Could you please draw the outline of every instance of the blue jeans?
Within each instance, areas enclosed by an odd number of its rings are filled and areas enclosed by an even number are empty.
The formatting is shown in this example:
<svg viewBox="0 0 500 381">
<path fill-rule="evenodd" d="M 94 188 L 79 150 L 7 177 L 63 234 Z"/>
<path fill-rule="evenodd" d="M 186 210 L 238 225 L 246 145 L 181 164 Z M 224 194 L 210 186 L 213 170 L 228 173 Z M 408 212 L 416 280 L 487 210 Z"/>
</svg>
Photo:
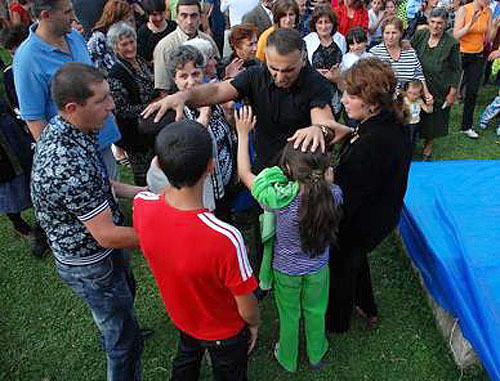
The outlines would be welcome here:
<svg viewBox="0 0 500 381">
<path fill-rule="evenodd" d="M 91 310 L 94 320 L 101 334 L 104 349 L 107 354 L 107 381 L 130 380 L 140 380 L 142 375 L 141 358 L 143 343 L 133 303 L 134 303 L 135 286 L 132 274 L 128 266 L 128 262 L 123 251 L 115 250 L 107 258 L 95 264 L 82 266 L 76 266 L 66 265 L 56 261 L 56 266 L 59 274 L 74 292 L 81 297 Z"/>
<path fill-rule="evenodd" d="M 480 128 L 486 129 L 491 121 L 500 113 L 500 95 L 498 95 L 484 110 L 481 114 L 480 118 L 478 123 Z M 500 137 L 500 122 L 496 128 L 497 133 Z"/>
</svg>

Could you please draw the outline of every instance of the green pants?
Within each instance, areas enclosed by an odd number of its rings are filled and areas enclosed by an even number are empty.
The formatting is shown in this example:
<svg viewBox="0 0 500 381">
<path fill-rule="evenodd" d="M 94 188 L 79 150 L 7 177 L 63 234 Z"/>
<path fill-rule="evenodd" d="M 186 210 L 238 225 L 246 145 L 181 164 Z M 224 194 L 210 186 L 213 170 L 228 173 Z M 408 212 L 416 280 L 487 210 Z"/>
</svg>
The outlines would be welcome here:
<svg viewBox="0 0 500 381">
<path fill-rule="evenodd" d="M 299 340 L 299 323 L 301 314 L 303 313 L 308 357 L 310 363 L 314 365 L 320 362 L 328 349 L 328 343 L 325 333 L 325 316 L 328 302 L 329 284 L 329 268 L 326 266 L 316 273 L 300 276 L 290 276 L 274 270 L 275 297 L 280 321 L 280 327 L 279 348 L 277 354 L 277 360 L 287 371 L 295 371 L 297 367 Z"/>
</svg>

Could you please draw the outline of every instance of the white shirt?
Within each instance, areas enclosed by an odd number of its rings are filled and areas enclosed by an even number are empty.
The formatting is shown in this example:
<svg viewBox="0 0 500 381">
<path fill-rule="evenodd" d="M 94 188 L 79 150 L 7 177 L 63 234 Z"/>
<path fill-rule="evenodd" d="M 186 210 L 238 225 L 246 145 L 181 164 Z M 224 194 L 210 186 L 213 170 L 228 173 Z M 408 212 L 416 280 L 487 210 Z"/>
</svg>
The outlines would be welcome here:
<svg viewBox="0 0 500 381">
<path fill-rule="evenodd" d="M 343 56 L 340 66 L 340 72 L 343 72 L 347 70 L 355 64 L 359 59 L 372 57 L 372 53 L 364 52 L 360 55 L 357 54 L 352 52 L 349 52 Z"/>
<path fill-rule="evenodd" d="M 379 22 L 379 18 L 371 8 L 368 12 L 369 22 L 369 28 L 371 28 Z M 382 37 L 382 29 L 380 23 L 379 23 L 374 33 L 369 35 L 370 40 L 373 38 L 378 38 Z"/>
<path fill-rule="evenodd" d="M 242 23 L 242 19 L 245 14 L 249 12 L 256 6 L 259 4 L 259 0 L 222 0 L 220 5 L 220 9 L 223 13 L 227 11 L 229 12 L 230 26 L 232 27 L 238 25 Z"/>
</svg>

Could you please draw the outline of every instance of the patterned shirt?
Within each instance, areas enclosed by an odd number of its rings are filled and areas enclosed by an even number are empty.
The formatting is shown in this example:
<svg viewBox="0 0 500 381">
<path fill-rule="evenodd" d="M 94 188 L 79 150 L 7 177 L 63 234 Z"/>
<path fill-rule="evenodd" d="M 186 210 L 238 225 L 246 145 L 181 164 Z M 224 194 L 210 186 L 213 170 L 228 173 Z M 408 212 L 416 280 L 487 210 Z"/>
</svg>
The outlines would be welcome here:
<svg viewBox="0 0 500 381">
<path fill-rule="evenodd" d="M 329 256 L 329 247 L 321 254 L 311 259 L 310 254 L 302 251 L 299 227 L 300 220 L 299 211 L 301 197 L 299 194 L 288 206 L 276 211 L 276 238 L 274 250 L 273 264 L 273 268 L 278 271 L 288 275 L 295 276 L 310 274 L 318 271 L 328 264 Z M 341 204 L 343 198 L 341 189 L 336 185 L 331 185 L 331 189 L 333 200 L 337 206 Z"/>
<path fill-rule="evenodd" d="M 95 133 L 85 133 L 66 121 L 61 116 L 55 116 L 44 130 L 36 147 L 32 175 L 31 192 L 37 220 L 46 233 L 52 251 L 59 262 L 70 265 L 88 265 L 104 259 L 113 250 L 101 247 L 83 224 L 108 208 L 112 210 L 114 223 L 119 225 L 121 216 L 114 198 L 101 156 L 98 151 Z"/>
<path fill-rule="evenodd" d="M 234 156 L 235 152 L 236 138 L 224 115 L 222 108 L 218 105 L 212 106 L 211 115 L 207 126 L 213 142 L 214 147 L 214 156 L 216 163 L 214 173 L 210 175 L 214 190 L 215 199 L 221 199 L 225 193 L 225 189 L 233 178 L 236 171 L 235 158 Z M 185 107 L 184 111 L 187 118 L 195 121 L 199 115 L 199 111 Z"/>
<path fill-rule="evenodd" d="M 106 73 L 110 70 L 117 60 L 116 56 L 108 44 L 106 36 L 102 31 L 95 30 L 92 34 L 87 44 L 91 57 L 92 61 L 96 64 L 98 68 L 102 70 Z"/>
</svg>

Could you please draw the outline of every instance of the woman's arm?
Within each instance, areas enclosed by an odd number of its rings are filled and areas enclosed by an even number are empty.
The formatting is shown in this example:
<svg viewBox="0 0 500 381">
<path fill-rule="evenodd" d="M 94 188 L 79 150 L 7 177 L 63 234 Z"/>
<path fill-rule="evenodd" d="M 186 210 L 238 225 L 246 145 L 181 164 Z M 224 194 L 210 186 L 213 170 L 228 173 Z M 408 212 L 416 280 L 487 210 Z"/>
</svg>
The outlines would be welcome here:
<svg viewBox="0 0 500 381">
<path fill-rule="evenodd" d="M 451 50 L 449 55 L 447 59 L 447 68 L 449 71 L 447 77 L 449 77 L 451 86 L 445 100 L 450 105 L 454 104 L 455 100 L 455 96 L 459 85 L 461 72 L 461 62 L 458 43 L 455 43 Z"/>
<path fill-rule="evenodd" d="M 491 11 L 491 9 L 488 9 L 490 16 L 488 24 L 488 31 L 487 40 L 492 43 L 495 39 L 498 29 L 500 25 L 500 18 L 493 20 L 493 15 Z"/>
<path fill-rule="evenodd" d="M 238 135 L 237 164 L 238 174 L 241 180 L 249 190 L 251 190 L 255 176 L 251 171 L 251 167 L 249 151 L 249 133 L 254 127 L 256 122 L 256 118 L 253 114 L 252 109 L 248 106 L 244 106 L 239 111 L 235 110 L 236 127 Z"/>
<path fill-rule="evenodd" d="M 456 16 L 454 27 L 453 36 L 458 40 L 467 34 L 475 21 L 477 20 L 481 12 L 475 9 L 474 14 L 469 23 L 465 23 L 465 9 L 463 6 L 458 9 Z"/>
</svg>

